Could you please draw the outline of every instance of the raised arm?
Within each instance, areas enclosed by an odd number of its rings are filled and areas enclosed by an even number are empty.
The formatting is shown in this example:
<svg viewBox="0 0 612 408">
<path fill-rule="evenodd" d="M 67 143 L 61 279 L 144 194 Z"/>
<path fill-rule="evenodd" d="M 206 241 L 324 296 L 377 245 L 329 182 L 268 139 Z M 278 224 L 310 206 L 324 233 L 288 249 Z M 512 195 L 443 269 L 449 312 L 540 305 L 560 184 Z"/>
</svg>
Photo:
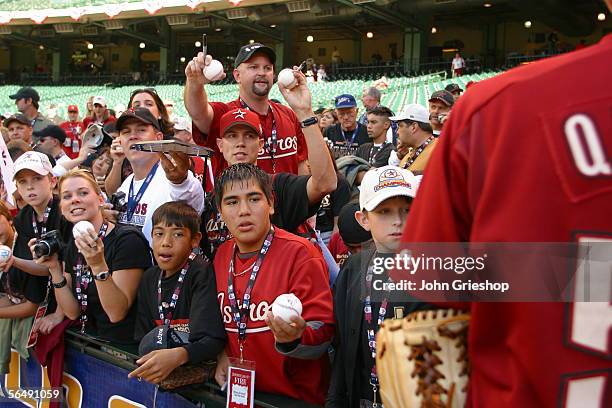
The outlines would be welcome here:
<svg viewBox="0 0 612 408">
<path fill-rule="evenodd" d="M 208 102 L 208 96 L 205 89 L 205 85 L 211 82 L 205 78 L 203 72 L 204 68 L 209 65 L 213 58 L 211 55 L 204 56 L 202 51 L 187 64 L 185 71 L 186 81 L 184 92 L 184 101 L 186 109 L 196 127 L 203 133 L 207 134 L 209 130 L 214 117 L 214 113 L 213 109 Z M 223 74 L 221 79 L 225 78 L 225 74 Z"/>
<path fill-rule="evenodd" d="M 308 181 L 307 188 L 309 201 L 312 205 L 320 202 L 323 197 L 336 189 L 337 179 L 332 160 L 324 140 L 317 123 L 315 123 L 302 129 L 308 150 L 308 159 L 311 171 L 311 177 Z M 294 75 L 299 84 L 291 89 L 287 89 L 279 83 L 279 88 L 284 98 L 295 113 L 299 122 L 314 116 L 312 108 L 311 94 L 306 82 L 305 76 L 294 67 Z"/>
</svg>

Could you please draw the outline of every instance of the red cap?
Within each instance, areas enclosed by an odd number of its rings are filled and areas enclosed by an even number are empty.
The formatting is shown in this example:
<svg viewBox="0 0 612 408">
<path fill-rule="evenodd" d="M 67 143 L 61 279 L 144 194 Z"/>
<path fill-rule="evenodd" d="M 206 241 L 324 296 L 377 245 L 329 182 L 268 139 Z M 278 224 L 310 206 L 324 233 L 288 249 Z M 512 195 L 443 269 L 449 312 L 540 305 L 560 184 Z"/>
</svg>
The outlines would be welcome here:
<svg viewBox="0 0 612 408">
<path fill-rule="evenodd" d="M 257 114 L 247 109 L 239 108 L 228 112 L 223 115 L 220 120 L 221 137 L 231 128 L 236 125 L 241 124 L 251 127 L 254 130 L 261 136 L 263 132 L 259 118 Z"/>
<path fill-rule="evenodd" d="M 67 110 L 69 112 L 76 111 L 78 114 L 79 110 L 77 105 L 68 105 Z"/>
</svg>

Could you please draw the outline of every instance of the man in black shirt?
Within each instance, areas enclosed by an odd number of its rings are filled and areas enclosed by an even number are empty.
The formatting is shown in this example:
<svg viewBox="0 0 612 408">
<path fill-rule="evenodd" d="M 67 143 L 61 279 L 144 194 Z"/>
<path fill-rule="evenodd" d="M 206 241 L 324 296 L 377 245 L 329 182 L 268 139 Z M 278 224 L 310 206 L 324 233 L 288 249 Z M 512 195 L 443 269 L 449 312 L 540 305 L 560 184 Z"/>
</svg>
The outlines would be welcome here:
<svg viewBox="0 0 612 408">
<path fill-rule="evenodd" d="M 335 97 L 335 109 L 339 122 L 336 124 L 327 128 L 324 136 L 333 143 L 336 155 L 344 155 L 352 153 L 353 148 L 369 141 L 366 127 L 358 123 L 357 118 L 358 109 L 355 98 L 349 94 L 345 94 Z"/>
<path fill-rule="evenodd" d="M 390 153 L 394 150 L 393 144 L 386 142 L 387 132 L 391 125 L 389 118 L 394 114 L 386 107 L 379 106 L 369 111 L 367 115 L 367 132 L 371 142 L 362 144 L 355 152 L 356 156 L 368 161 L 372 165 L 377 168 L 388 165 Z"/>
<path fill-rule="evenodd" d="M 336 189 L 337 179 L 332 160 L 324 142 L 311 106 L 311 97 L 304 75 L 295 70 L 294 73 L 299 85 L 289 90 L 279 87 L 285 99 L 299 118 L 309 118 L 301 122 L 308 150 L 308 159 L 311 169 L 311 176 L 298 176 L 288 173 L 278 173 L 273 176 L 274 212 L 272 219 L 273 224 L 293 233 L 310 217 L 315 214 L 324 196 Z M 259 150 L 263 148 L 262 128 L 257 114 L 247 109 L 238 108 L 226 113 L 220 118 L 220 130 L 221 138 L 217 139 L 218 147 L 228 164 L 245 163 L 256 164 Z M 218 246 L 231 237 L 218 211 L 213 197 L 209 194 L 203 217 L 203 228 L 204 236 L 202 247 L 207 255 L 211 257 Z"/>
</svg>

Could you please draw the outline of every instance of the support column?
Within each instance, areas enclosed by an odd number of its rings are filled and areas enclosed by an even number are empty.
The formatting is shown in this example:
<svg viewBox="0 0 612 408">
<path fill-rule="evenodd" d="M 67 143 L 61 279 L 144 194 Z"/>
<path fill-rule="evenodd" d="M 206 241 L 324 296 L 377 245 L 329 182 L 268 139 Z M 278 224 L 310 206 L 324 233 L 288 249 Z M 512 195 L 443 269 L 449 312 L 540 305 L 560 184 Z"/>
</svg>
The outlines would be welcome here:
<svg viewBox="0 0 612 408">
<path fill-rule="evenodd" d="M 160 47 L 160 52 L 159 73 L 159 79 L 161 80 L 165 80 L 167 76 L 168 62 L 168 48 L 162 47 Z"/>
<path fill-rule="evenodd" d="M 360 36 L 355 36 L 353 40 L 353 45 L 354 63 L 361 65 L 362 63 L 362 40 Z"/>
<path fill-rule="evenodd" d="M 60 81 L 61 71 L 61 56 L 59 51 L 54 51 L 52 54 L 52 81 L 55 83 Z"/>
<path fill-rule="evenodd" d="M 296 63 L 294 35 L 293 28 L 291 24 L 283 24 L 281 28 L 282 32 L 282 41 L 277 44 L 276 49 L 277 57 L 277 61 L 276 66 L 277 72 L 284 67 L 288 67 L 292 66 Z"/>
<path fill-rule="evenodd" d="M 419 71 L 421 57 L 424 56 L 424 50 L 426 49 L 425 38 L 420 31 L 414 28 L 405 28 L 404 33 L 404 55 L 403 59 L 404 65 L 404 72 L 406 73 Z"/>
</svg>

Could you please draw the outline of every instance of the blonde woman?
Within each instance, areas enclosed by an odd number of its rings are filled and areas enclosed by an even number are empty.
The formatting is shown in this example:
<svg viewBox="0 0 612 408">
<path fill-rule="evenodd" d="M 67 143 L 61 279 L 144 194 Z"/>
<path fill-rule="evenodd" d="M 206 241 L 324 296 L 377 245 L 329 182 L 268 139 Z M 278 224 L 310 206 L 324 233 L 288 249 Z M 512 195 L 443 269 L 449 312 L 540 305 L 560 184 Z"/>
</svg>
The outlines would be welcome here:
<svg viewBox="0 0 612 408">
<path fill-rule="evenodd" d="M 75 225 L 81 221 L 87 221 L 93 225 L 93 230 L 75 237 L 63 237 L 67 243 L 61 256 L 55 254 L 38 258 L 38 263 L 48 266 L 51 276 L 57 302 L 62 313 L 70 319 L 79 321 L 82 332 L 107 340 L 119 343 L 132 343 L 135 321 L 135 310 L 134 306 L 137 289 L 144 271 L 153 264 L 147 241 L 139 231 L 131 227 L 118 226 L 105 220 L 101 210 L 104 199 L 97 183 L 87 170 L 72 170 L 59 180 L 60 207 L 62 215 L 69 221 Z M 29 242 L 35 260 L 36 256 L 34 249 L 35 239 Z M 56 324 L 61 321 L 57 316 L 47 317 Z"/>
</svg>

